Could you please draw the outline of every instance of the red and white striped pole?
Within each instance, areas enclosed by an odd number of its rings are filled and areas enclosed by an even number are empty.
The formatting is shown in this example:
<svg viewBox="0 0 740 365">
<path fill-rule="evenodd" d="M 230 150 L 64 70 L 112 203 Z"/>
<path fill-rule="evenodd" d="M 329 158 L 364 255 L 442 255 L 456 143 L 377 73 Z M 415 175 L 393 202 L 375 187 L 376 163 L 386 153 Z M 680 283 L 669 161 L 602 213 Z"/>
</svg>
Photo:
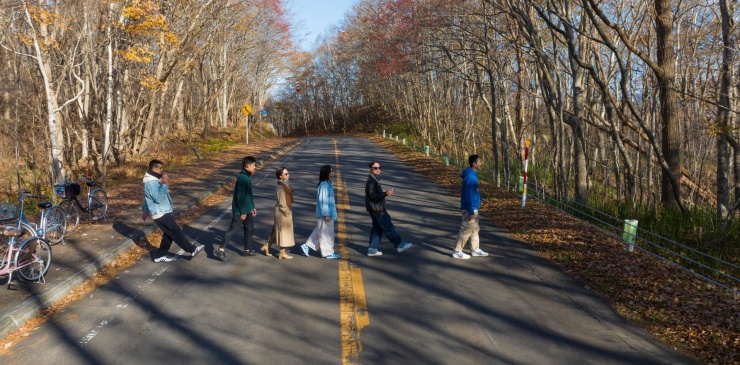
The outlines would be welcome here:
<svg viewBox="0 0 740 365">
<path fill-rule="evenodd" d="M 523 184 L 523 190 L 522 188 L 523 193 L 521 207 L 525 207 L 527 192 L 527 178 L 528 160 L 530 141 L 525 141 L 525 152 L 524 163 Z"/>
</svg>

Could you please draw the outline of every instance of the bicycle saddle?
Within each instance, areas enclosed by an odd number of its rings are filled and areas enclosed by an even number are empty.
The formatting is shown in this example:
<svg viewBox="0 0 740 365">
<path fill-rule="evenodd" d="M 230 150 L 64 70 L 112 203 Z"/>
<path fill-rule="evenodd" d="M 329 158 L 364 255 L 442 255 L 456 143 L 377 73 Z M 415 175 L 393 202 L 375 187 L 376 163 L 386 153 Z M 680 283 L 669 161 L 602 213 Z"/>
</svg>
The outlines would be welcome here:
<svg viewBox="0 0 740 365">
<path fill-rule="evenodd" d="M 98 184 L 94 181 L 86 181 L 86 185 L 90 187 L 93 187 L 97 185 Z"/>
<path fill-rule="evenodd" d="M 11 237 L 18 237 L 22 235 L 24 233 L 22 229 L 18 229 L 12 228 L 14 229 L 10 229 L 6 230 L 2 233 L 4 236 Z"/>
<path fill-rule="evenodd" d="M 53 204 L 49 202 L 42 202 L 44 203 L 39 203 L 37 206 L 42 209 L 46 209 L 52 207 Z"/>
</svg>

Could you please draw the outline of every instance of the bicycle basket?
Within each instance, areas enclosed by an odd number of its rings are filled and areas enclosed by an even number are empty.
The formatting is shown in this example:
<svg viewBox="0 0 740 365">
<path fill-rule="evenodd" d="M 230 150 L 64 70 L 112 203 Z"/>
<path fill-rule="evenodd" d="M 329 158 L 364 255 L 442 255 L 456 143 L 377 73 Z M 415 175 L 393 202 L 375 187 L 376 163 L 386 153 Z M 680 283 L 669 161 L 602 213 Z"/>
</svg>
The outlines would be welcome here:
<svg viewBox="0 0 740 365">
<path fill-rule="evenodd" d="M 6 220 L 13 219 L 18 217 L 18 207 L 15 205 L 11 203 L 4 202 L 0 202 L 0 220 Z"/>
<path fill-rule="evenodd" d="M 75 197 L 81 193 L 81 188 L 79 184 L 73 183 L 68 184 L 60 185 L 54 185 L 54 190 L 56 198 L 65 199 L 71 199 Z"/>
</svg>

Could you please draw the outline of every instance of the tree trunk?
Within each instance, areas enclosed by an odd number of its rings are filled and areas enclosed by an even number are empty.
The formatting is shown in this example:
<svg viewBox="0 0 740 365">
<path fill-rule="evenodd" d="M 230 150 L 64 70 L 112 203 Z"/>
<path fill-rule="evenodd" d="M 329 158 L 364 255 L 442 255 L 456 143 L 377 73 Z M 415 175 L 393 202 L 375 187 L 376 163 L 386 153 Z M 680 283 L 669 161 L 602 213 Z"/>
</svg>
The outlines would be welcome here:
<svg viewBox="0 0 740 365">
<path fill-rule="evenodd" d="M 723 45 L 719 95 L 717 119 L 717 185 L 717 214 L 723 219 L 727 218 L 732 208 L 730 204 L 729 167 L 729 138 L 732 132 L 727 126 L 731 126 L 731 103 L 735 76 L 733 67 L 736 39 L 734 32 L 734 0 L 719 0 L 722 25 L 722 33 Z"/>
<path fill-rule="evenodd" d="M 677 94 L 675 88 L 675 36 L 673 32 L 674 16 L 671 6 L 671 0 L 655 0 L 657 49 L 657 64 L 660 69 L 656 73 L 659 91 L 661 124 L 661 150 L 668 166 L 668 171 L 663 171 L 661 182 L 661 202 L 664 206 L 683 207 L 681 200 L 681 190 L 680 186 L 681 166 L 682 159 L 680 141 L 680 125 L 677 113 Z"/>
</svg>

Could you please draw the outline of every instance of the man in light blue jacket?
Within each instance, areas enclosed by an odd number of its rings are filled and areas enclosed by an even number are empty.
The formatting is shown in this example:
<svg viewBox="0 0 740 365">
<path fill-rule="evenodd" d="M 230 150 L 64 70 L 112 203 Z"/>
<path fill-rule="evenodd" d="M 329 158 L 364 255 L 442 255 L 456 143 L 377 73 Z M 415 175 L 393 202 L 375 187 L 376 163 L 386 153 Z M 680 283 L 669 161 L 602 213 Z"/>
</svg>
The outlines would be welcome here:
<svg viewBox="0 0 740 365">
<path fill-rule="evenodd" d="M 481 202 L 479 188 L 478 172 L 482 166 L 482 158 L 478 155 L 474 154 L 469 156 L 468 162 L 470 167 L 465 169 L 460 176 L 462 177 L 461 206 L 462 220 L 455 249 L 451 256 L 456 259 L 468 259 L 472 256 L 488 256 L 488 254 L 479 248 L 479 217 L 478 210 Z M 471 250 L 471 255 L 464 253 L 463 248 L 469 239 Z"/>
<path fill-rule="evenodd" d="M 163 162 L 157 159 L 150 161 L 148 170 L 143 178 L 144 190 L 144 203 L 142 206 L 142 220 L 145 221 L 151 216 L 156 226 L 162 230 L 163 236 L 160 245 L 153 258 L 154 262 L 167 262 L 175 260 L 167 255 L 173 241 L 184 250 L 190 253 L 193 258 L 203 249 L 203 245 L 194 245 L 184 234 L 172 215 L 173 210 L 171 197 L 168 190 L 169 178 L 168 174 L 163 174 Z"/>
</svg>

